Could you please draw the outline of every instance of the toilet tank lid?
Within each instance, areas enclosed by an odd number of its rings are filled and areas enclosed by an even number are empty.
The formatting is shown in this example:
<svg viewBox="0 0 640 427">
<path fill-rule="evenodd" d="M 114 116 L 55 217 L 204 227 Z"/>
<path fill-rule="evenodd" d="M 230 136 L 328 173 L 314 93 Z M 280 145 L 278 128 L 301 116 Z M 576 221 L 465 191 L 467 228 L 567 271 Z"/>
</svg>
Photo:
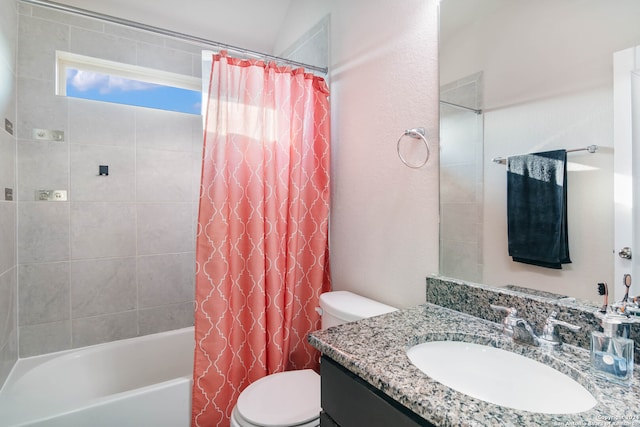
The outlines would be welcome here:
<svg viewBox="0 0 640 427">
<path fill-rule="evenodd" d="M 320 308 L 325 312 L 333 316 L 346 321 L 354 321 L 387 313 L 398 310 L 396 308 L 347 291 L 333 291 L 321 294 L 320 299 Z"/>
</svg>

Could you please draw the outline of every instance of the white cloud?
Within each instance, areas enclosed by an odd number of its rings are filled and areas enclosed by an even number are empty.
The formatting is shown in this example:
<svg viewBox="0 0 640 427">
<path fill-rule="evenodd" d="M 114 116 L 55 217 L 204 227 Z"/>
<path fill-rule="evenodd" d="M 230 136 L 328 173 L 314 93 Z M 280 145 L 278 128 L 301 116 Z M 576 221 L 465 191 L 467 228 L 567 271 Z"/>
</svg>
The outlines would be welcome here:
<svg viewBox="0 0 640 427">
<path fill-rule="evenodd" d="M 67 77 L 67 84 L 72 86 L 78 90 L 83 92 L 93 89 L 98 89 L 101 94 L 109 93 L 115 90 L 124 91 L 135 91 L 151 89 L 157 87 L 157 85 L 115 76 L 107 75 L 94 72 L 79 70 L 69 70 Z"/>
</svg>

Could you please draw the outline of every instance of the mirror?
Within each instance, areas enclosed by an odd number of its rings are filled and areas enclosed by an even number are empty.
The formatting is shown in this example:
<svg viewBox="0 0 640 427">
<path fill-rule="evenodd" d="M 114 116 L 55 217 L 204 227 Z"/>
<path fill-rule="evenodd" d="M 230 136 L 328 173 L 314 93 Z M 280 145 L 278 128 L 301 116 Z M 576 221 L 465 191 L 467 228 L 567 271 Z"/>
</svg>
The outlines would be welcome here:
<svg viewBox="0 0 640 427">
<path fill-rule="evenodd" d="M 610 2 L 599 0 L 482 0 L 442 0 L 440 6 L 441 163 L 440 168 L 441 198 L 440 275 L 501 287 L 512 285 L 598 302 L 597 282 L 614 282 L 614 194 L 613 127 L 613 53 L 640 44 L 640 28 L 637 24 L 640 2 L 633 0 Z M 514 262 L 508 256 L 506 206 L 506 167 L 491 160 L 511 155 L 560 149 L 583 149 L 590 145 L 599 147 L 594 155 L 584 150 L 567 153 L 568 231 L 571 262 L 556 270 Z"/>
</svg>

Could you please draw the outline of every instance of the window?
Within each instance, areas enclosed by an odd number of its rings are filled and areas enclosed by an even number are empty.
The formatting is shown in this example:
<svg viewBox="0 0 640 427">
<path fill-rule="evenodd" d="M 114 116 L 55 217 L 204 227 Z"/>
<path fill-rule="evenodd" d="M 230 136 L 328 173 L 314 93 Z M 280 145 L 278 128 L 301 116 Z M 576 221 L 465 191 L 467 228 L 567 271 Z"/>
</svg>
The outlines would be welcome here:
<svg viewBox="0 0 640 427">
<path fill-rule="evenodd" d="M 196 114 L 201 114 L 201 82 L 199 78 L 188 76 L 84 56 L 56 51 L 57 68 L 56 93 L 59 95 L 108 102 Z"/>
</svg>

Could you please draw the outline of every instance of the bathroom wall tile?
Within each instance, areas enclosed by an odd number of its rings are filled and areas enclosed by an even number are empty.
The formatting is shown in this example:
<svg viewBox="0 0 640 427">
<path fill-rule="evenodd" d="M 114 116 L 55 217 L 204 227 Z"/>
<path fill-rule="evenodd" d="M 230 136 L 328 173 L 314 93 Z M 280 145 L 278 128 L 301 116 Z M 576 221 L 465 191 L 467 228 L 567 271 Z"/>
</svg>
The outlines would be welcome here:
<svg viewBox="0 0 640 427">
<path fill-rule="evenodd" d="M 203 71 L 202 68 L 202 58 L 201 54 L 195 54 L 193 55 L 192 56 L 192 67 L 193 71 L 192 75 L 198 78 L 202 78 Z"/>
<path fill-rule="evenodd" d="M 64 321 L 24 326 L 19 326 L 19 357 L 23 358 L 48 353 L 65 350 L 71 348 L 71 322 L 68 320 Z"/>
<path fill-rule="evenodd" d="M 483 104 L 483 72 L 478 72 L 445 85 L 440 88 L 441 98 L 449 102 L 473 108 L 482 108 Z"/>
<path fill-rule="evenodd" d="M 127 39 L 162 46 L 164 46 L 165 37 L 159 35 L 148 31 L 139 30 L 116 24 L 104 23 L 104 33 Z"/>
<path fill-rule="evenodd" d="M 133 147 L 135 142 L 135 115 L 136 107 L 118 104 L 81 99 L 69 98 L 69 130 L 68 141 L 73 144 L 96 145 L 103 145 Z"/>
<path fill-rule="evenodd" d="M 441 243 L 441 274 L 445 276 L 455 277 L 474 282 L 482 282 L 482 260 L 478 256 L 480 251 L 478 243 L 443 240 Z"/>
<path fill-rule="evenodd" d="M 464 242 L 477 242 L 477 231 L 481 225 L 479 221 L 479 213 L 481 206 L 474 203 L 456 203 L 454 204 L 443 204 L 441 208 L 442 212 L 441 225 L 442 235 L 451 241 Z"/>
<path fill-rule="evenodd" d="M 139 306 L 143 308 L 193 301 L 195 297 L 195 253 L 183 253 L 181 254 L 173 254 L 139 257 L 138 262 Z"/>
<path fill-rule="evenodd" d="M 17 42 L 17 2 L 13 1 L 4 1 L 0 3 L 0 27 L 3 38 L 4 37 L 6 48 L 3 52 L 0 52 L 0 64 L 4 64 L 11 70 L 15 69 L 13 65 L 15 57 Z"/>
<path fill-rule="evenodd" d="M 197 237 L 199 226 L 198 227 L 199 215 L 199 202 L 196 202 L 192 203 L 192 210 L 193 238 L 193 242 L 194 248 L 196 247 Z"/>
<path fill-rule="evenodd" d="M 483 272 L 482 257 L 482 225 L 483 170 L 482 117 L 466 110 L 441 104 L 441 130 L 442 149 L 440 153 L 441 177 L 440 195 L 442 204 L 441 220 L 440 263 L 442 273 L 448 275 L 474 281 L 481 281 Z M 479 89 L 482 72 L 446 85 L 441 88 L 441 97 L 446 101 L 475 108 L 482 108 L 482 93 Z"/>
<path fill-rule="evenodd" d="M 203 124 L 200 116 L 198 123 L 194 123 L 194 126 L 192 130 L 192 155 L 193 163 L 192 170 L 194 171 L 193 175 L 192 200 L 197 202 L 199 200 L 202 166 L 202 159 L 204 142 L 203 133 Z"/>
<path fill-rule="evenodd" d="M 19 317 L 18 322 L 20 326 L 31 325 L 66 320 L 70 318 L 70 305 L 69 262 L 59 262 L 57 263 L 29 264 L 19 266 Z"/>
<path fill-rule="evenodd" d="M 17 359 L 17 240 L 17 203 L 13 201 L 5 201 L 4 188 L 11 188 L 14 192 L 14 201 L 16 194 L 16 143 L 15 136 L 11 135 L 2 127 L 0 131 L 0 389 L 4 383 Z M 9 119 L 15 126 L 16 122 L 16 86 L 15 73 L 17 66 L 15 62 L 17 47 L 17 1 L 0 1 L 0 39 L 4 49 L 0 49 L 0 72 L 4 86 L 0 88 L 0 97 L 4 98 L 0 104 L 0 120 Z"/>
<path fill-rule="evenodd" d="M 18 206 L 18 233 L 19 237 L 18 246 L 18 262 L 22 264 L 38 262 L 63 261 L 69 259 L 69 202 L 20 202 Z"/>
<path fill-rule="evenodd" d="M 154 69 L 161 70 L 188 76 L 192 76 L 192 63 L 191 59 L 192 55 L 190 53 L 174 49 L 153 45 L 138 43 L 138 60 L 137 65 Z"/>
<path fill-rule="evenodd" d="M 70 182 L 73 201 L 119 201 L 126 202 L 135 200 L 135 149 L 126 147 L 92 146 L 73 144 L 69 147 L 71 152 L 70 161 Z M 99 165 L 105 165 L 109 167 L 109 176 L 99 176 Z"/>
<path fill-rule="evenodd" d="M 121 312 L 135 309 L 137 305 L 136 258 L 119 258 L 117 259 L 104 259 L 80 261 L 72 261 L 71 266 L 71 300 L 72 318 L 76 318 Z"/>
<path fill-rule="evenodd" d="M 325 67 L 329 65 L 329 54 L 328 50 L 329 46 L 328 42 L 329 38 L 328 28 L 325 27 L 321 29 L 316 33 L 313 36 L 304 46 L 304 50 L 300 51 L 302 57 L 299 57 L 305 61 L 299 61 Z M 306 53 L 306 55 L 302 54 L 302 52 Z"/>
<path fill-rule="evenodd" d="M 0 64 L 0 72 L 7 72 L 11 76 L 9 81 L 11 85 L 10 89 L 6 94 L 6 101 L 3 106 L 5 108 L 0 108 L 0 118 L 5 118 L 10 120 L 14 127 L 14 133 L 10 134 L 4 130 L 0 130 L 4 137 L 4 140 L 13 146 L 12 150 L 15 150 L 15 144 L 16 132 L 15 128 L 17 125 L 17 78 L 14 71 L 11 66 L 16 64 Z M 12 167 L 11 173 L 15 171 L 15 163 Z M 0 123 L 4 124 L 4 120 Z"/>
<path fill-rule="evenodd" d="M 192 325 L 193 307 L 195 229 L 202 146 L 202 120 L 199 116 L 55 96 L 52 69 L 55 49 L 126 63 L 143 65 L 191 75 L 200 75 L 200 47 L 168 38 L 18 2 L 13 4 L 22 15 L 21 66 L 16 85 L 15 103 L 9 105 L 5 116 L 14 120 L 16 137 L 0 136 L 0 158 L 19 159 L 6 167 L 0 159 L 0 191 L 5 181 L 18 186 L 14 193 L 20 204 L 0 201 L 0 241 L 18 233 L 17 256 L 4 255 L 5 243 L 0 249 L 0 276 L 4 267 L 14 271 L 16 307 L 18 274 L 24 277 L 21 305 L 14 312 L 13 336 L 20 335 L 19 352 L 23 357 L 75 347 Z M 35 202 L 35 189 L 65 189 L 69 191 L 69 202 Z M 65 141 L 61 143 L 35 141 L 32 136 L 33 128 L 65 130 Z M 53 271 L 44 291 L 34 297 L 31 291 L 45 285 L 45 270 L 55 264 L 66 265 L 71 258 L 66 286 Z M 139 270 L 145 273 L 142 294 L 146 308 L 139 310 L 137 275 Z M 97 177 L 97 165 L 106 163 L 111 167 L 106 180 Z M 6 205 L 14 207 L 13 220 L 5 221 Z M 51 298 L 51 304 L 37 313 L 35 307 L 45 305 L 43 298 Z M 3 9 L 6 4 L 0 5 L 0 24 L 5 32 Z M 0 382 L 2 378 L 3 348 L 0 342 Z M 66 287 L 68 298 L 55 290 Z M 0 284 L 0 309 L 5 302 Z M 0 310 L 0 338 L 3 333 L 2 314 Z M 41 323 L 17 326 L 18 321 Z M 161 259 L 145 256 L 160 254 Z"/>
<path fill-rule="evenodd" d="M 21 77 L 26 77 L 43 80 L 54 81 L 56 74 L 55 50 L 65 51 L 69 50 L 69 26 L 51 21 L 29 16 L 19 16 L 18 48 L 20 53 L 17 57 L 18 73 Z"/>
<path fill-rule="evenodd" d="M 18 1 L 17 3 L 18 9 L 18 13 L 21 15 L 31 16 L 33 7 L 30 5 Z"/>
<path fill-rule="evenodd" d="M 0 200 L 4 200 L 4 188 L 10 188 L 14 189 L 14 197 L 16 197 L 16 146 L 15 139 L 5 132 L 0 132 Z M 7 116 L 0 116 L 1 118 Z"/>
<path fill-rule="evenodd" d="M 191 191 L 193 179 L 193 174 L 191 153 L 187 152 L 164 151 L 152 149 L 138 149 L 136 156 L 136 179 L 137 187 L 136 192 L 138 201 L 152 201 L 156 202 L 177 201 L 189 201 L 191 197 Z"/>
<path fill-rule="evenodd" d="M 469 164 L 464 164 L 444 166 L 441 167 L 442 180 L 441 181 L 441 203 L 474 203 L 478 200 L 476 172 L 476 164 L 471 163 Z"/>
<path fill-rule="evenodd" d="M 135 255 L 136 250 L 135 233 L 135 205 L 128 203 L 104 203 L 78 202 L 71 204 L 71 255 L 73 260 L 107 257 L 123 257 Z"/>
<path fill-rule="evenodd" d="M 40 129 L 57 130 L 61 130 L 66 132 L 67 118 L 67 101 L 66 97 L 53 96 L 55 92 L 54 81 L 48 81 L 29 78 L 19 76 L 17 81 L 18 85 L 18 106 L 17 135 L 18 139 L 31 139 L 34 128 Z"/>
<path fill-rule="evenodd" d="M 202 158 L 200 154 L 193 153 L 193 165 L 192 167 L 194 172 L 193 174 L 192 181 L 191 200 L 195 202 L 195 203 L 199 203 L 200 197 L 201 184 L 202 174 Z"/>
<path fill-rule="evenodd" d="M 141 309 L 139 313 L 139 321 L 140 335 L 144 335 L 193 326 L 194 324 L 194 302 L 185 302 L 187 303 L 175 304 L 145 309 Z"/>
<path fill-rule="evenodd" d="M 16 203 L 10 202 L 0 201 L 0 229 L 0 275 L 13 268 L 17 262 L 17 233 L 17 216 Z M 1 304 L 1 296 L 0 301 Z"/>
<path fill-rule="evenodd" d="M 448 102 L 472 108 L 481 108 L 478 102 L 478 88 L 476 82 L 459 82 L 455 89 L 443 91 L 442 98 Z"/>
<path fill-rule="evenodd" d="M 15 333 L 17 329 L 17 297 L 18 293 L 17 286 L 17 268 L 14 268 L 0 275 L 0 349 L 4 348 L 10 345 L 10 341 L 15 337 Z M 2 384 L 1 371 L 0 373 L 0 384 Z M 0 354 L 0 364 L 3 359 Z"/>
<path fill-rule="evenodd" d="M 138 216 L 137 234 L 138 244 L 138 254 L 143 255 L 182 252 L 193 252 L 195 248 L 195 234 L 193 217 L 194 213 L 191 203 L 160 204 L 151 203 L 147 204 L 139 204 L 137 208 Z"/>
<path fill-rule="evenodd" d="M 198 43 L 180 40 L 175 38 L 166 37 L 164 45 L 168 48 L 190 53 L 199 57 L 200 59 L 202 51 L 210 47 Z M 201 64 L 199 61 L 199 67 Z"/>
<path fill-rule="evenodd" d="M 10 91 L 6 94 L 6 102 L 0 102 L 0 188 L 10 187 L 15 189 L 16 183 L 16 153 L 17 149 L 15 135 L 15 130 L 13 135 L 4 130 L 4 120 L 7 119 L 15 126 L 16 122 L 16 89 L 14 84 Z M 0 73 L 11 73 L 7 65 L 0 63 Z M 2 193 L 0 200 L 4 200 L 4 193 Z M 0 88 L 0 92 L 4 89 Z"/>
<path fill-rule="evenodd" d="M 300 37 L 295 44 L 290 47 L 283 53 L 280 56 L 296 61 L 323 67 L 328 66 L 329 62 L 328 44 L 329 36 L 329 18 L 326 17 Z"/>
<path fill-rule="evenodd" d="M 70 34 L 70 52 L 128 64 L 136 64 L 136 42 L 134 41 L 100 32 L 71 27 Z"/>
<path fill-rule="evenodd" d="M 447 166 L 460 164 L 465 165 L 473 164 L 482 159 L 478 157 L 482 152 L 483 148 L 482 131 L 482 117 L 466 111 L 450 107 L 446 112 L 443 108 L 441 132 L 443 142 L 442 155 L 442 165 Z"/>
<path fill-rule="evenodd" d="M 72 322 L 72 343 L 74 348 L 134 337 L 138 335 L 137 330 L 137 313 L 133 311 L 107 315 L 75 319 Z"/>
<path fill-rule="evenodd" d="M 41 18 L 58 23 L 97 31 L 103 31 L 105 24 L 98 20 L 74 14 L 66 13 L 45 7 L 33 6 L 32 16 Z"/>
<path fill-rule="evenodd" d="M 18 346 L 17 337 L 18 333 L 17 328 L 12 331 L 10 339 L 7 342 L 3 347 L 0 347 L 0 384 L 4 384 L 6 380 L 18 359 Z"/>
<path fill-rule="evenodd" d="M 194 127 L 198 126 L 201 127 L 202 120 L 201 116 L 191 114 L 142 108 L 136 110 L 136 141 L 137 147 L 152 148 L 157 150 L 192 151 L 193 142 L 192 137 Z"/>
<path fill-rule="evenodd" d="M 18 182 L 17 201 L 35 201 L 35 190 L 69 190 L 69 144 L 62 142 L 19 140 L 18 145 Z M 71 198 L 73 194 L 69 193 L 67 197 Z"/>
<path fill-rule="evenodd" d="M 204 127 L 203 118 L 200 114 L 196 116 L 197 119 L 192 122 L 192 130 L 191 128 L 192 136 L 192 149 L 200 155 L 202 155 L 203 146 L 204 144 Z"/>
</svg>

